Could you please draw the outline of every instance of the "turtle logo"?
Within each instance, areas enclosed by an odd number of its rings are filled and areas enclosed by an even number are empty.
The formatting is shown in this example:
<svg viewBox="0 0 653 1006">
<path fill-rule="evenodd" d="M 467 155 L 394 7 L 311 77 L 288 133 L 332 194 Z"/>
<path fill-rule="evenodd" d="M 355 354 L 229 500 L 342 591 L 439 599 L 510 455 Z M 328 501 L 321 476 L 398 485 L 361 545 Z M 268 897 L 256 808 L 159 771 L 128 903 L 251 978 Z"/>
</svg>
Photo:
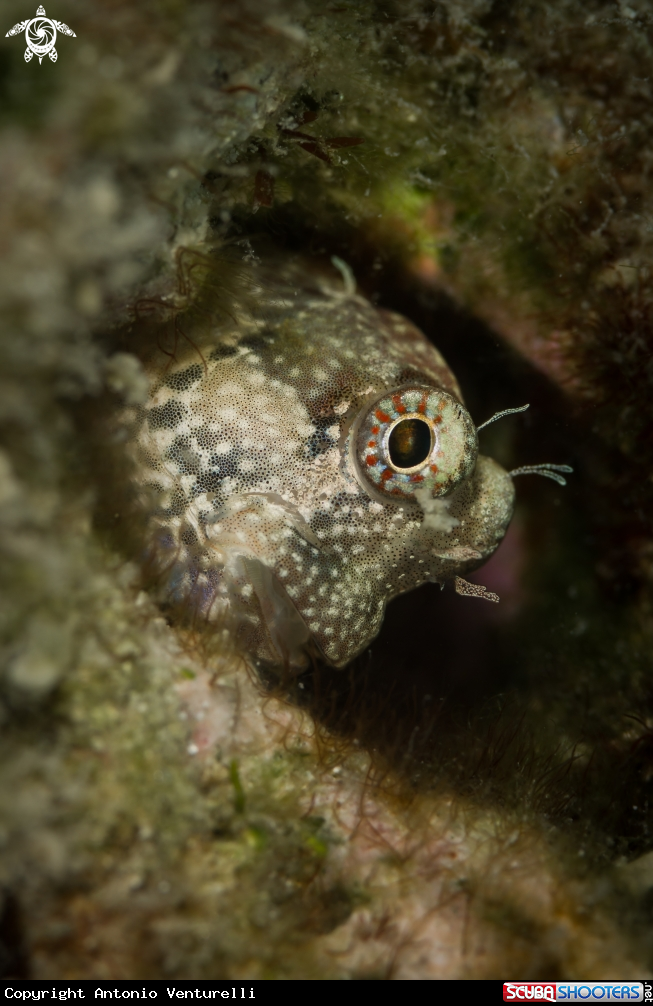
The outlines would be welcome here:
<svg viewBox="0 0 653 1006">
<path fill-rule="evenodd" d="M 46 13 L 44 7 L 39 5 L 35 18 L 18 23 L 6 33 L 6 37 L 17 35 L 24 30 L 27 46 L 24 56 L 26 62 L 30 61 L 34 54 L 38 56 L 40 64 L 45 54 L 49 55 L 51 61 L 56 62 L 58 55 L 55 46 L 58 31 L 69 36 L 76 37 L 74 32 L 64 23 L 44 17 Z"/>
</svg>

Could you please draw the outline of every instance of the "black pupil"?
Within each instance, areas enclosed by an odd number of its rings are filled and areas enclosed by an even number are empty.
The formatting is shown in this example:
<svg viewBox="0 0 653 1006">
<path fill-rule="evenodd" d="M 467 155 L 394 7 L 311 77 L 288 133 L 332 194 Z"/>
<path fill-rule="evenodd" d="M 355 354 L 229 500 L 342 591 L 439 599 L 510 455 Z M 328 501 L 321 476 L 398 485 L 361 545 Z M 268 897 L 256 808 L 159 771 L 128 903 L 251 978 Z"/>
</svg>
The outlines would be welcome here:
<svg viewBox="0 0 653 1006">
<path fill-rule="evenodd" d="M 431 450 L 431 433 L 429 425 L 421 419 L 412 418 L 403 420 L 394 427 L 389 437 L 388 446 L 390 459 L 395 467 L 403 469 L 413 468 L 427 460 Z"/>
</svg>

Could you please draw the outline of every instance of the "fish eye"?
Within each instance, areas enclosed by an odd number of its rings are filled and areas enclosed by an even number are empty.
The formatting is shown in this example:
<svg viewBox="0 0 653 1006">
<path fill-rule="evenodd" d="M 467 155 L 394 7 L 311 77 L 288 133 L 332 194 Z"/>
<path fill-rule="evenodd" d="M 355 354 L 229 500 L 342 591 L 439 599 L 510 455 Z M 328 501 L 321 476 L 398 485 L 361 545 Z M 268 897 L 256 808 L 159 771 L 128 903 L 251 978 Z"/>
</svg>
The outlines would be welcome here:
<svg viewBox="0 0 653 1006">
<path fill-rule="evenodd" d="M 429 457 L 433 448 L 434 436 L 431 426 L 424 420 L 420 418 L 399 419 L 389 432 L 387 449 L 388 459 L 396 471 L 408 472 L 419 469 Z"/>
<path fill-rule="evenodd" d="M 407 385 L 384 393 L 363 408 L 354 425 L 349 443 L 357 479 L 373 498 L 413 500 L 416 492 L 428 486 L 433 497 L 444 495 L 473 472 L 478 452 L 476 428 L 468 412 L 456 398 L 438 388 L 418 385 Z"/>
</svg>

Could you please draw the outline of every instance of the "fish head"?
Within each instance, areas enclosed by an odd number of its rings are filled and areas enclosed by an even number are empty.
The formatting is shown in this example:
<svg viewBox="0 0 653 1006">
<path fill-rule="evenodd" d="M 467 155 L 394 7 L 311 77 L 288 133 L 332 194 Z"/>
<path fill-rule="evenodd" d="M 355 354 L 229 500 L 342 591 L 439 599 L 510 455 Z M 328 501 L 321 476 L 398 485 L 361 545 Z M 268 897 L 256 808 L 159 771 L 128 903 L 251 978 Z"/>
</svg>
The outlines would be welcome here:
<svg viewBox="0 0 653 1006">
<path fill-rule="evenodd" d="M 479 454 L 476 428 L 464 405 L 458 383 L 439 351 L 409 320 L 322 280 L 294 285 L 287 280 L 262 289 L 256 304 L 240 310 L 234 323 L 195 335 L 186 355 L 151 371 L 152 390 L 133 444 L 142 499 L 148 507 L 148 554 L 155 559 L 162 593 L 212 623 L 227 619 L 252 660 L 301 671 L 315 655 L 335 666 L 344 666 L 376 637 L 389 599 L 426 582 L 444 582 L 480 566 L 496 549 L 511 519 L 514 497 L 511 478 L 497 463 Z"/>
</svg>

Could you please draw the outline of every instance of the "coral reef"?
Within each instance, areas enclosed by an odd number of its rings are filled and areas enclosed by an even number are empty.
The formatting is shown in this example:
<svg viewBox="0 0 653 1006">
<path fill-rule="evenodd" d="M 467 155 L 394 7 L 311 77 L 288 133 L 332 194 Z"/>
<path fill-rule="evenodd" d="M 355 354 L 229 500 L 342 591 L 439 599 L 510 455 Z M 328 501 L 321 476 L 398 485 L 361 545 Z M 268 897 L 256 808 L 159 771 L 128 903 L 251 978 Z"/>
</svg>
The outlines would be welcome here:
<svg viewBox="0 0 653 1006">
<path fill-rule="evenodd" d="M 6 977 L 461 978 L 614 978 L 650 969 L 651 593 L 651 312 L 650 308 L 651 12 L 647 2 L 344 2 L 333 7 L 289 0 L 186 0 L 165 4 L 64 0 L 47 14 L 70 24 L 77 37 L 62 39 L 58 61 L 25 62 L 19 39 L 6 37 L 0 50 L 0 317 L 0 465 L 2 706 L 0 959 Z M 118 506 L 125 446 L 115 415 L 143 403 L 147 390 L 142 364 L 155 344 L 174 354 L 192 323 L 222 324 L 264 249 L 327 263 L 334 255 L 345 262 L 372 303 L 404 314 L 433 340 L 457 375 L 474 422 L 529 401 L 531 409 L 480 432 L 481 450 L 509 468 L 544 458 L 572 464 L 577 473 L 566 490 L 538 479 L 518 483 L 517 519 L 481 579 L 503 599 L 496 607 L 427 586 L 392 602 L 379 641 L 343 671 L 317 665 L 294 680 L 256 678 L 228 637 L 158 606 L 141 568 L 142 527 Z M 34 14 L 13 0 L 4 9 L 5 31 Z"/>
</svg>

